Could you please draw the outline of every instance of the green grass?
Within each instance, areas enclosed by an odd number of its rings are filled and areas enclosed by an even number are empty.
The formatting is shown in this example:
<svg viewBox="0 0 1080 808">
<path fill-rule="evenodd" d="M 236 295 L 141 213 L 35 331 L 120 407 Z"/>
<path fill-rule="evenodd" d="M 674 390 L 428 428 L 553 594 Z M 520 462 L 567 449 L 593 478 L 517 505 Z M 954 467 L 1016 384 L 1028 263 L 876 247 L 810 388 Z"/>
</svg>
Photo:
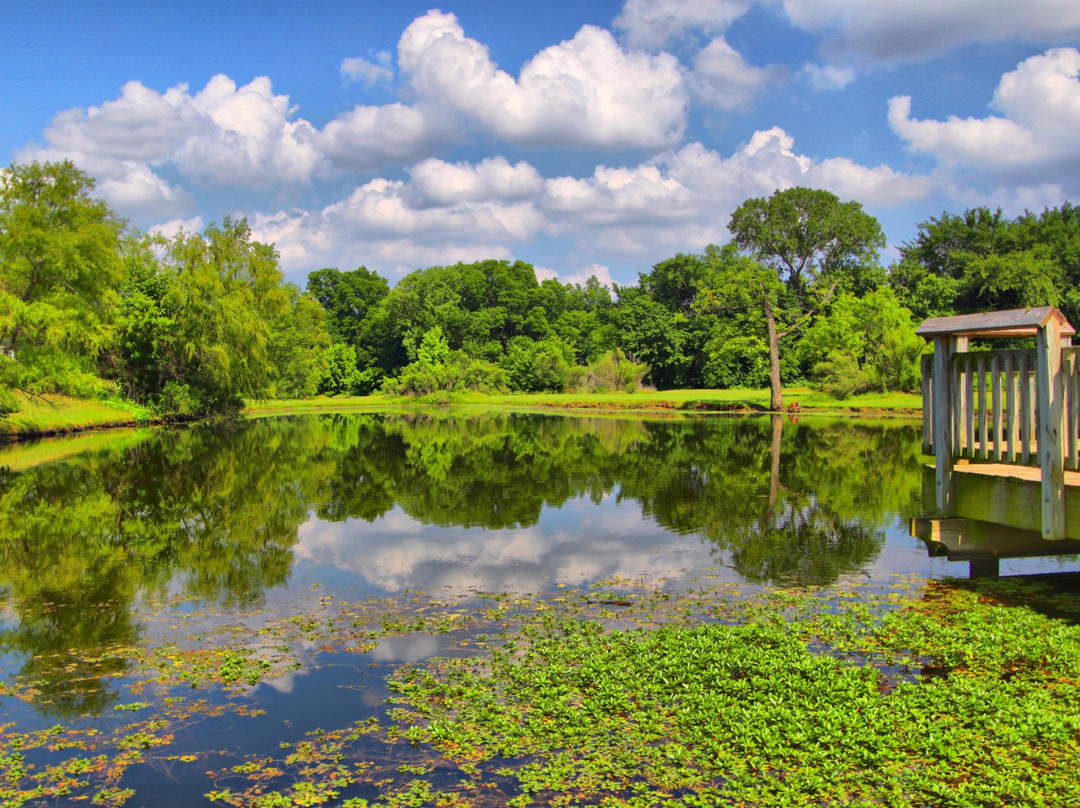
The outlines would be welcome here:
<svg viewBox="0 0 1080 808">
<path fill-rule="evenodd" d="M 492 408 L 645 411 L 762 411 L 769 407 L 768 389 L 736 390 L 680 390 L 621 393 L 510 394 L 488 395 L 477 393 L 454 394 L 448 397 L 450 403 Z M 841 400 L 805 387 L 795 387 L 784 390 L 785 406 L 798 403 L 799 410 L 848 414 L 867 413 L 917 414 L 921 408 L 921 398 L 918 394 L 898 393 L 868 393 Z M 362 397 L 318 397 L 306 400 L 248 402 L 244 413 L 251 415 L 296 413 L 311 411 L 344 410 L 415 406 L 427 403 L 424 399 L 393 398 L 380 395 Z"/>
<path fill-rule="evenodd" d="M 128 425 L 151 420 L 151 414 L 147 409 L 128 402 L 106 402 L 73 398 L 59 395 L 27 396 L 15 392 L 20 410 L 0 420 L 0 434 L 11 436 L 64 433 L 115 426 Z"/>
<path fill-rule="evenodd" d="M 617 412 L 657 412 L 762 411 L 768 408 L 769 390 L 682 390 L 592 394 L 587 393 L 486 395 L 477 393 L 455 394 L 428 400 L 390 397 L 379 394 L 368 396 L 320 396 L 309 399 L 275 400 L 254 400 L 246 403 L 244 414 L 251 417 L 319 412 L 407 409 L 418 406 L 450 404 L 491 409 L 532 410 L 558 409 L 572 411 Z M 15 437 L 65 433 L 150 422 L 155 419 L 149 410 L 129 402 L 103 402 L 56 395 L 32 397 L 17 394 L 20 410 L 0 420 L 0 435 Z M 917 414 L 921 406 L 920 395 L 900 393 L 877 393 L 858 395 L 842 401 L 803 386 L 784 390 L 785 405 L 797 403 L 801 411 L 847 414 Z"/>
</svg>

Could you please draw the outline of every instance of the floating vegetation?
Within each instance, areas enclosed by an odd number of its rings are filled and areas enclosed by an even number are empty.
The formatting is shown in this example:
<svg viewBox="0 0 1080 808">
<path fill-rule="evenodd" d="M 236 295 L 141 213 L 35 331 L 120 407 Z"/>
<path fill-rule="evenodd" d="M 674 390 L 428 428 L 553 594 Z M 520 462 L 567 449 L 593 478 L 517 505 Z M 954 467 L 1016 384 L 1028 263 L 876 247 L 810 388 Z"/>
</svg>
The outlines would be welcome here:
<svg viewBox="0 0 1080 808">
<path fill-rule="evenodd" d="M 357 602 L 313 593 L 306 606 L 251 631 L 236 623 L 190 636 L 178 632 L 153 642 L 101 650 L 81 668 L 102 670 L 115 698 L 96 715 L 26 730 L 16 721 L 0 722 L 0 807 L 91 801 L 111 807 L 154 798 L 135 790 L 151 766 L 196 784 L 206 803 L 249 808 L 305 806 L 686 805 L 1080 805 L 1080 710 L 1080 628 L 1026 606 L 1009 605 L 1022 596 L 1018 583 L 932 583 L 903 579 L 895 586 L 846 586 L 742 595 L 734 585 L 698 586 L 677 594 L 622 582 L 528 597 L 495 594 L 440 603 L 418 592 L 397 600 Z M 261 688 L 292 673 L 342 665 L 371 666 L 387 643 L 425 636 L 440 636 L 444 656 L 388 666 L 390 695 L 363 716 L 343 712 L 337 725 L 294 732 L 267 717 Z M 38 708 L 57 695 L 45 681 L 14 677 L 0 693 L 5 706 L 17 700 Z M 249 725 L 268 735 L 266 748 L 251 753 L 227 747 L 224 727 Z"/>
</svg>

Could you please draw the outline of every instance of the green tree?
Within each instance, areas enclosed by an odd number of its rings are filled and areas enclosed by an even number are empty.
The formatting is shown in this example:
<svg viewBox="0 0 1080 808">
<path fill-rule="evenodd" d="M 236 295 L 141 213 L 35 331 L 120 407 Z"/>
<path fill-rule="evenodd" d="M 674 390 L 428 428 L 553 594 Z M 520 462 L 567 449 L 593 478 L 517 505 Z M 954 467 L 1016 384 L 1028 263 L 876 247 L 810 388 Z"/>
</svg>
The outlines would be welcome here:
<svg viewBox="0 0 1080 808">
<path fill-rule="evenodd" d="M 826 312 L 807 329 L 800 346 L 822 389 L 840 398 L 869 389 L 914 391 L 918 389 L 921 382 L 918 361 L 926 343 L 915 334 L 916 326 L 909 311 L 900 305 L 894 292 L 884 287 L 859 298 L 849 293 L 839 295 Z"/>
<path fill-rule="evenodd" d="M 996 212 L 984 207 L 969 209 L 960 215 L 945 213 L 920 223 L 915 238 L 901 246 L 901 260 L 890 269 L 889 282 L 902 304 L 911 309 L 916 318 L 1047 305 L 1058 305 L 1073 323 L 1080 317 L 1080 209 L 1065 202 L 1060 208 L 1046 209 L 1039 215 L 1027 211 L 1016 219 L 1007 219 L 999 208 Z"/>
<path fill-rule="evenodd" d="M 331 343 L 331 337 L 325 328 L 326 314 L 315 298 L 303 293 L 295 284 L 283 284 L 274 307 L 268 312 L 270 332 L 268 352 L 272 368 L 271 372 L 270 395 L 277 398 L 306 398 L 315 394 L 327 368 L 325 352 Z"/>
<path fill-rule="evenodd" d="M 435 326 L 423 334 L 418 340 L 411 340 L 408 349 L 413 361 L 402 369 L 396 377 L 385 379 L 382 390 L 392 395 L 426 395 L 438 392 L 449 392 L 469 389 L 490 392 L 506 389 L 505 372 L 497 366 L 483 360 L 471 359 L 463 351 L 451 349 L 440 326 Z"/>
<path fill-rule="evenodd" d="M 710 268 L 701 256 L 680 253 L 655 265 L 649 273 L 639 273 L 638 287 L 617 288 L 619 300 L 610 317 L 617 325 L 618 345 L 630 354 L 650 364 L 649 382 L 661 389 L 702 387 L 704 383 L 704 369 L 707 362 L 705 346 L 715 325 L 715 316 L 693 305 L 710 273 Z"/>
<path fill-rule="evenodd" d="M 323 324 L 325 316 L 320 304 L 283 279 L 274 247 L 253 241 L 246 221 L 226 219 L 222 226 L 211 225 L 203 234 L 181 232 L 171 239 L 135 244 L 126 253 L 130 273 L 123 290 L 110 368 L 125 384 L 132 398 L 151 403 L 168 412 L 201 413 L 238 407 L 243 397 L 300 397 L 313 394 L 325 372 L 325 351 L 330 341 Z M 151 247 L 160 248 L 161 258 L 156 257 Z"/>
<path fill-rule="evenodd" d="M 14 164 L 0 173 L 0 385 L 37 393 L 53 391 L 86 394 L 101 390 L 101 382 L 94 372 L 94 361 L 109 337 L 109 327 L 123 273 L 119 246 L 124 225 L 104 202 L 92 196 L 93 180 L 69 161 L 53 163 Z"/>
<path fill-rule="evenodd" d="M 386 279 L 362 266 L 354 270 L 343 272 L 334 268 L 320 269 L 309 274 L 307 281 L 307 290 L 322 306 L 328 316 L 328 329 L 333 339 L 356 347 L 364 332 L 364 325 L 370 313 L 389 292 L 389 286 Z"/>
<path fill-rule="evenodd" d="M 771 277 L 745 266 L 738 273 L 748 282 L 764 315 L 770 359 L 770 407 L 774 410 L 783 409 L 779 341 L 799 329 L 839 290 L 860 294 L 876 286 L 884 278 L 877 261 L 886 242 L 879 223 L 856 202 L 841 202 L 835 195 L 823 190 L 796 187 L 775 192 L 771 197 L 746 200 L 731 216 L 729 227 L 737 246 L 770 271 Z"/>
<path fill-rule="evenodd" d="M 348 394 L 357 394 L 362 384 L 360 372 L 357 367 L 356 352 L 352 345 L 336 342 L 327 347 L 324 355 L 325 369 L 324 374 L 318 385 L 318 392 L 331 395 Z"/>
<path fill-rule="evenodd" d="M 580 374 L 576 365 L 573 347 L 558 337 L 550 337 L 537 341 L 525 336 L 519 336 L 511 339 L 501 366 L 506 370 L 511 389 L 527 392 L 563 392 L 573 386 Z"/>
</svg>

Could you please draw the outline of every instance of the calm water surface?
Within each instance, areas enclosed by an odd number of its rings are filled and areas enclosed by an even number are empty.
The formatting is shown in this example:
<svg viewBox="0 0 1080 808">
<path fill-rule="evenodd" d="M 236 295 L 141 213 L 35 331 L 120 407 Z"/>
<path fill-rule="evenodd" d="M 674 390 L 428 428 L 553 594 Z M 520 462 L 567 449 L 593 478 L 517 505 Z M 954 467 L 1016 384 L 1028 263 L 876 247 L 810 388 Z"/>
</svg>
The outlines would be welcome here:
<svg viewBox="0 0 1080 808">
<path fill-rule="evenodd" d="M 123 663 L 81 662 L 105 647 L 144 646 L 181 634 L 191 644 L 224 625 L 252 632 L 289 614 L 301 614 L 319 599 L 474 598 L 487 594 L 549 591 L 616 579 L 673 591 L 704 578 L 755 587 L 821 585 L 915 573 L 929 577 L 967 574 L 967 567 L 934 558 L 908 531 L 908 519 L 923 513 L 920 431 L 915 422 L 723 417 L 682 420 L 513 415 L 458 416 L 348 414 L 273 418 L 172 431 L 120 433 L 103 447 L 33 466 L 24 459 L 30 450 L 64 456 L 63 443 L 8 449 L 0 466 L 0 682 L 22 684 L 22 698 L 0 695 L 0 725 L 22 732 L 63 722 L 116 722 L 117 707 L 129 702 Z M 400 662 L 422 660 L 449 648 L 448 638 L 419 631 L 348 655 L 312 646 L 292 648 L 303 664 L 244 695 L 265 717 L 207 719 L 178 730 L 174 750 L 215 748 L 256 755 L 313 728 L 380 714 L 386 697 L 385 674 Z M 177 766 L 133 767 L 122 783 L 136 791 L 128 805 L 199 805 L 208 789 L 201 765 Z M 1071 561 L 1034 559 L 1003 563 L 1003 574 L 1077 568 Z"/>
</svg>

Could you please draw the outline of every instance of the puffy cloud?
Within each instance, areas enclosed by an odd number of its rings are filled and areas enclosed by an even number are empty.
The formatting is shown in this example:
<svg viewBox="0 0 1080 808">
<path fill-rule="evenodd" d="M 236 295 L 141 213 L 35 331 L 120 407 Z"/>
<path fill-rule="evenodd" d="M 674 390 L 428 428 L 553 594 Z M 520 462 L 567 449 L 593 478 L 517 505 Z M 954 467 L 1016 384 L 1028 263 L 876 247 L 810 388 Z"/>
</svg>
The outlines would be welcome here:
<svg viewBox="0 0 1080 808">
<path fill-rule="evenodd" d="M 374 179 L 356 188 L 347 197 L 316 211 L 282 211 L 253 217 L 255 237 L 276 243 L 287 271 L 298 272 L 325 265 L 352 266 L 361 264 L 393 276 L 420 267 L 489 257 L 510 258 L 522 245 L 547 236 L 565 237 L 574 247 L 567 261 L 584 269 L 560 275 L 549 269 L 538 269 L 538 277 L 558 277 L 564 282 L 583 282 L 594 273 L 606 284 L 612 280 L 607 261 L 613 253 L 644 263 L 659 260 L 675 250 L 697 249 L 727 240 L 726 223 L 731 212 L 748 197 L 770 195 L 775 189 L 802 185 L 825 188 L 873 207 L 888 207 L 924 200 L 934 188 L 933 178 L 897 172 L 886 166 L 866 167 L 844 158 L 816 161 L 795 151 L 793 138 L 779 127 L 754 133 L 748 142 L 726 157 L 696 142 L 634 166 L 599 166 L 588 176 L 543 177 L 528 163 L 511 164 L 500 156 L 472 164 L 426 160 L 408 169 L 409 180 Z"/>
<path fill-rule="evenodd" d="M 392 65 L 391 55 L 385 50 L 376 55 L 375 63 L 361 57 L 351 57 L 343 60 L 340 70 L 343 77 L 349 80 L 361 82 L 370 87 L 378 83 L 391 82 L 394 76 Z"/>
<path fill-rule="evenodd" d="M 659 49 L 673 40 L 680 38 L 689 31 L 695 31 L 707 35 L 724 33 L 733 21 L 744 15 L 752 4 L 751 0 L 626 0 L 622 11 L 614 21 L 615 26 L 625 32 L 626 41 L 632 48 Z"/>
<path fill-rule="evenodd" d="M 1080 36 L 1080 5 L 1074 0 L 980 0 L 975 9 L 970 0 L 782 0 L 781 7 L 795 25 L 812 32 L 832 32 L 823 49 L 832 56 L 850 55 L 871 62 L 921 57 L 937 54 L 964 42 L 1021 39 L 1032 41 L 1062 41 Z"/>
<path fill-rule="evenodd" d="M 819 65 L 808 62 L 803 68 L 800 73 L 814 90 L 821 91 L 841 90 L 854 80 L 855 72 L 850 66 L 840 67 L 832 65 Z"/>
<path fill-rule="evenodd" d="M 201 216 L 196 216 L 189 219 L 174 219 L 154 225 L 148 228 L 148 232 L 159 234 L 166 238 L 172 238 L 180 232 L 191 233 L 198 233 L 203 231 L 205 224 Z"/>
<path fill-rule="evenodd" d="M 595 277 L 601 285 L 612 288 L 614 284 L 609 267 L 597 263 L 593 263 L 578 270 L 560 275 L 556 270 L 538 267 L 534 269 L 539 281 L 553 279 L 564 284 L 576 284 L 584 286 L 590 278 Z"/>
<path fill-rule="evenodd" d="M 431 11 L 408 26 L 398 45 L 399 65 L 419 99 L 464 117 L 472 125 L 514 143 L 530 145 L 570 145 L 609 148 L 657 148 L 678 142 L 685 127 L 687 97 L 678 63 L 674 56 L 624 52 L 608 31 L 586 25 L 572 39 L 543 50 L 523 66 L 517 80 L 494 64 L 486 46 L 466 36 L 454 15 Z"/>
<path fill-rule="evenodd" d="M 935 187 L 932 177 L 899 173 L 886 166 L 866 167 L 843 158 L 815 161 L 794 151 L 794 139 L 779 127 L 756 132 L 749 141 L 727 158 L 697 142 L 663 154 L 636 167 L 598 168 L 590 178 L 552 178 L 541 206 L 553 229 L 575 238 L 581 253 L 597 247 L 622 253 L 662 257 L 672 250 L 701 249 L 707 244 L 727 241 L 726 223 L 731 212 L 748 197 L 767 196 L 777 189 L 802 185 L 828 189 L 845 199 L 852 198 L 872 207 L 888 207 L 926 199 Z"/>
<path fill-rule="evenodd" d="M 193 210 L 196 204 L 194 198 L 184 189 L 169 183 L 155 173 L 145 164 L 128 161 L 119 161 L 109 168 L 103 167 L 94 173 L 98 178 L 97 190 L 119 211 L 138 210 L 144 215 L 166 215 Z"/>
<path fill-rule="evenodd" d="M 307 182 L 319 165 L 320 157 L 314 143 L 315 129 L 305 119 L 290 120 L 294 111 L 286 95 L 274 95 L 269 77 L 260 77 L 241 87 L 225 75 L 215 75 L 200 92 L 186 101 L 208 125 L 196 136 L 188 139 L 177 155 L 177 163 L 184 173 L 213 184 L 264 187 L 280 183 Z"/>
<path fill-rule="evenodd" d="M 282 211 L 254 216 L 251 227 L 257 239 L 276 243 L 286 271 L 308 270 L 323 265 L 349 266 L 362 264 L 392 274 L 401 274 L 417 267 L 490 258 L 509 258 L 513 254 L 509 246 L 534 238 L 543 220 L 530 200 L 479 198 L 475 188 L 437 205 L 409 183 L 378 178 L 357 187 L 346 198 L 315 211 Z M 461 173 L 482 176 L 486 169 L 461 166 Z"/>
<path fill-rule="evenodd" d="M 145 161 L 117 159 L 110 157 L 45 147 L 30 147 L 19 153 L 17 158 L 19 162 L 71 160 L 96 180 L 95 191 L 123 216 L 128 217 L 137 215 L 146 218 L 157 218 L 186 215 L 196 208 L 196 199 L 183 187 L 171 183 L 157 175 Z"/>
<path fill-rule="evenodd" d="M 451 124 L 444 118 L 432 112 L 397 103 L 380 106 L 359 106 L 330 122 L 317 136 L 316 141 L 324 154 L 338 165 L 355 170 L 374 170 L 392 163 L 406 162 L 434 152 L 438 146 L 444 145 L 455 138 Z"/>
<path fill-rule="evenodd" d="M 159 93 L 135 81 L 125 84 L 118 99 L 84 109 L 72 109 L 57 114 L 45 132 L 46 146 L 25 149 L 19 159 L 71 159 L 97 179 L 99 192 L 124 215 L 146 219 L 190 213 L 195 201 L 188 190 L 161 177 L 157 167 L 170 163 L 184 176 L 210 184 L 260 188 L 309 180 L 321 161 L 313 141 L 315 130 L 303 119 L 293 121 L 288 96 L 274 95 L 269 78 L 261 77 L 240 88 L 226 76 L 217 75 L 195 96 L 182 84 Z"/>
<path fill-rule="evenodd" d="M 50 147 L 62 152 L 91 154 L 101 157 L 135 160 L 161 160 L 203 128 L 195 111 L 185 102 L 187 85 L 180 85 L 160 94 L 134 80 L 124 85 L 119 98 L 85 110 L 72 109 L 58 113 L 45 131 L 45 138 Z"/>
<path fill-rule="evenodd" d="M 1024 185 L 1073 176 L 1080 157 L 1080 142 L 1075 138 L 1080 124 L 1080 52 L 1073 48 L 1058 48 L 1028 59 L 1003 76 L 993 97 L 992 107 L 1004 114 L 980 118 L 950 117 L 944 121 L 914 119 L 911 114 L 910 96 L 893 97 L 889 103 L 889 122 L 893 130 L 906 141 L 910 149 L 933 156 L 946 167 L 962 170 L 975 169 L 987 175 L 1014 180 Z"/>
<path fill-rule="evenodd" d="M 457 241 L 466 232 L 472 238 L 521 240 L 533 236 L 539 223 L 539 217 L 529 202 L 502 204 L 497 201 L 465 202 L 438 207 L 420 207 L 413 204 L 405 183 L 378 178 L 359 187 L 346 199 L 324 208 L 322 215 L 327 219 L 341 222 L 365 234 L 380 237 L 413 237 L 423 240 Z"/>
<path fill-rule="evenodd" d="M 718 109 L 729 110 L 743 106 L 767 83 L 779 81 L 786 73 L 779 66 L 755 67 L 750 65 L 723 38 L 716 38 L 697 54 L 694 61 L 693 84 L 695 90 L 702 99 Z"/>
<path fill-rule="evenodd" d="M 536 197 L 543 189 L 543 179 L 534 167 L 523 160 L 512 166 L 501 155 L 481 161 L 475 165 L 464 163 L 451 164 L 437 159 L 428 159 L 407 170 L 412 180 L 411 186 L 425 205 L 444 205 L 463 202 L 474 202 L 496 200 L 518 200 Z"/>
</svg>

